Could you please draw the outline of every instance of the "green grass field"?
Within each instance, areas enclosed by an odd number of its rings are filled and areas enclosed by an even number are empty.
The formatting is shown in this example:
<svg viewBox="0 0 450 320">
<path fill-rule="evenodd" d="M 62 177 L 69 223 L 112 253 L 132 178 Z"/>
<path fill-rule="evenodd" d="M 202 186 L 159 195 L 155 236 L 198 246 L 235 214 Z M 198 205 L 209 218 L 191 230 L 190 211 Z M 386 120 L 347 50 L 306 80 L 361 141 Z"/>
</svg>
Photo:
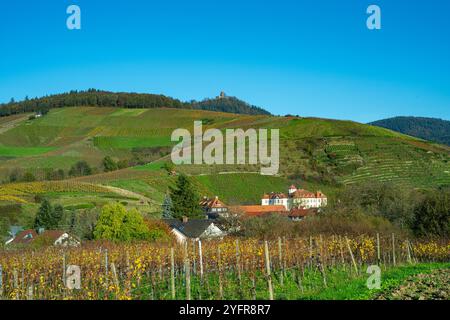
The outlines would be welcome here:
<svg viewBox="0 0 450 320">
<path fill-rule="evenodd" d="M 94 146 L 103 149 L 130 149 L 138 147 L 153 147 L 170 146 L 173 144 L 168 136 L 157 137 L 112 137 L 98 136 L 94 138 Z"/>
<path fill-rule="evenodd" d="M 51 151 L 55 149 L 56 148 L 50 147 L 10 147 L 0 146 L 0 156 L 11 157 L 26 157 L 39 155 L 44 154 Z"/>
</svg>

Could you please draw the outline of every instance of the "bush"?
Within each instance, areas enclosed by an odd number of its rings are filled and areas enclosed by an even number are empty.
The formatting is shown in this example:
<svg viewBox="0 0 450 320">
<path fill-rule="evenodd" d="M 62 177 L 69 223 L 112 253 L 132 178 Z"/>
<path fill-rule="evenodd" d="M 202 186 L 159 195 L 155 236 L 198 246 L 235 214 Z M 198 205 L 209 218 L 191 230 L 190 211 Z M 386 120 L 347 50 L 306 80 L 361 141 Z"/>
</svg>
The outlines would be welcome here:
<svg viewBox="0 0 450 320">
<path fill-rule="evenodd" d="M 417 236 L 424 236 L 428 237 L 439 236 L 448 238 L 450 234 L 450 191 L 442 191 L 438 192 L 428 193 L 424 199 L 414 208 L 414 219 L 412 227 Z"/>
<path fill-rule="evenodd" d="M 247 217 L 243 218 L 242 223 L 241 235 L 247 237 L 274 239 L 278 237 L 291 237 L 317 235 L 329 235 L 344 234 L 351 235 L 374 234 L 378 233 L 383 234 L 392 234 L 390 233 L 402 234 L 405 232 L 390 223 L 387 219 L 380 217 L 367 215 L 356 210 L 351 212 L 341 213 L 337 212 L 333 214 L 330 213 L 307 217 L 300 222 L 292 221 L 288 217 L 277 214 L 269 214 L 257 217 Z"/>
<path fill-rule="evenodd" d="M 72 166 L 69 172 L 69 175 L 72 176 L 84 176 L 91 175 L 92 173 L 92 169 L 86 161 L 78 161 L 77 163 Z"/>
<path fill-rule="evenodd" d="M 26 172 L 23 177 L 23 181 L 26 182 L 32 182 L 36 181 L 36 177 L 30 172 Z"/>
<path fill-rule="evenodd" d="M 94 235 L 95 239 L 119 241 L 146 240 L 150 238 L 150 235 L 148 227 L 145 223 L 143 218 L 139 212 L 135 209 L 127 211 L 123 205 L 119 203 L 115 203 L 111 204 L 108 204 L 104 206 L 95 227 Z"/>
<path fill-rule="evenodd" d="M 172 234 L 170 229 L 167 224 L 160 220 L 152 219 L 145 219 L 145 223 L 147 226 L 149 230 L 149 240 L 154 241 L 168 241 L 173 240 Z"/>
<path fill-rule="evenodd" d="M 104 173 L 105 172 L 109 172 L 114 171 L 118 169 L 118 165 L 117 164 L 110 156 L 106 156 L 103 160 Z"/>
</svg>

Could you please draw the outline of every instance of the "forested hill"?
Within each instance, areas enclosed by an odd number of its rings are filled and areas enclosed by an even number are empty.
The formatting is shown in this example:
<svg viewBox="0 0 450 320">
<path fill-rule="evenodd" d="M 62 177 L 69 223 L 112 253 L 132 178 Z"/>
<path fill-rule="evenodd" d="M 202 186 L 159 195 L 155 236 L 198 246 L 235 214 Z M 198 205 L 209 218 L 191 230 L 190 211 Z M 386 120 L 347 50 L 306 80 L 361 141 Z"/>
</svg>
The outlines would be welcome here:
<svg viewBox="0 0 450 320">
<path fill-rule="evenodd" d="M 255 115 L 266 115 L 270 113 L 261 108 L 250 105 L 234 97 L 228 97 L 205 100 L 201 102 L 192 101 L 186 102 L 162 95 L 137 93 L 111 92 L 92 89 L 85 91 L 73 91 L 66 93 L 47 96 L 33 99 L 25 98 L 25 100 L 17 102 L 13 100 L 5 104 L 0 104 L 0 117 L 21 113 L 30 112 L 41 112 L 45 113 L 49 110 L 55 108 L 84 106 L 99 107 L 140 108 L 168 108 L 191 109 L 199 109 L 232 113 Z"/>
<path fill-rule="evenodd" d="M 415 117 L 396 117 L 382 120 L 380 120 L 369 124 L 385 128 L 405 134 L 423 139 L 440 143 L 450 145 L 450 121 L 435 118 Z"/>
<path fill-rule="evenodd" d="M 214 99 L 207 99 L 200 102 L 193 102 L 192 104 L 193 108 L 198 109 L 214 111 L 228 112 L 240 114 L 263 115 L 270 115 L 270 113 L 263 109 L 249 104 L 235 97 L 222 96 L 224 97 L 218 97 Z"/>
</svg>

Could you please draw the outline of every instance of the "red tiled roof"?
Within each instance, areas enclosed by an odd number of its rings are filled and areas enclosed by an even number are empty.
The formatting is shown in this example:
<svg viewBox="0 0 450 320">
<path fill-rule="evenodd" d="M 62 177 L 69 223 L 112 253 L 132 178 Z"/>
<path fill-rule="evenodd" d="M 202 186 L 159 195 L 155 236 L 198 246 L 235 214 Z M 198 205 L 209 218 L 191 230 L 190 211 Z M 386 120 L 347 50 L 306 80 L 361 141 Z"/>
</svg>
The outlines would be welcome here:
<svg viewBox="0 0 450 320">
<path fill-rule="evenodd" d="M 55 241 L 61 237 L 64 233 L 66 233 L 65 231 L 57 230 L 45 230 L 44 232 L 39 235 L 39 236 L 51 239 Z"/>
<path fill-rule="evenodd" d="M 200 206 L 204 207 L 213 208 L 221 208 L 226 207 L 226 205 L 216 197 L 213 199 L 211 199 L 205 198 L 200 201 Z"/>
<path fill-rule="evenodd" d="M 33 241 L 38 235 L 35 230 L 31 229 L 27 230 L 25 230 L 17 234 L 13 241 L 12 240 L 11 244 L 27 244 Z"/>
<path fill-rule="evenodd" d="M 258 205 L 251 205 L 247 206 L 239 206 L 238 209 L 242 210 L 246 215 L 253 216 L 261 215 L 269 213 L 287 213 L 286 208 L 282 205 L 268 205 L 264 206 Z"/>
<path fill-rule="evenodd" d="M 265 194 L 263 195 L 263 199 L 282 199 L 287 198 L 286 194 L 282 193 L 271 192 L 270 194 Z"/>
<path fill-rule="evenodd" d="M 295 198 L 314 198 L 317 196 L 314 193 L 303 189 L 298 189 L 300 190 L 295 191 L 292 196 Z"/>
<path fill-rule="evenodd" d="M 316 214 L 317 210 L 313 208 L 311 209 L 297 208 L 293 208 L 288 214 L 289 217 L 296 218 L 304 217 Z"/>
</svg>

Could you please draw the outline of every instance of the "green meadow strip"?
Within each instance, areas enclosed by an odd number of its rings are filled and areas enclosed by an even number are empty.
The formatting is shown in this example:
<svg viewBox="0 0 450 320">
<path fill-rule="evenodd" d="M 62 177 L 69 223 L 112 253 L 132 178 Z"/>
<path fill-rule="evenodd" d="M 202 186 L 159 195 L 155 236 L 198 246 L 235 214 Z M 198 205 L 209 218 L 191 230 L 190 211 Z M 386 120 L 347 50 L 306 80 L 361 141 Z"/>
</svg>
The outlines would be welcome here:
<svg viewBox="0 0 450 320">
<path fill-rule="evenodd" d="M 12 147 L 0 146 L 0 156 L 17 157 L 33 156 L 38 155 L 44 154 L 48 152 L 52 151 L 56 149 L 55 147 Z"/>
</svg>

